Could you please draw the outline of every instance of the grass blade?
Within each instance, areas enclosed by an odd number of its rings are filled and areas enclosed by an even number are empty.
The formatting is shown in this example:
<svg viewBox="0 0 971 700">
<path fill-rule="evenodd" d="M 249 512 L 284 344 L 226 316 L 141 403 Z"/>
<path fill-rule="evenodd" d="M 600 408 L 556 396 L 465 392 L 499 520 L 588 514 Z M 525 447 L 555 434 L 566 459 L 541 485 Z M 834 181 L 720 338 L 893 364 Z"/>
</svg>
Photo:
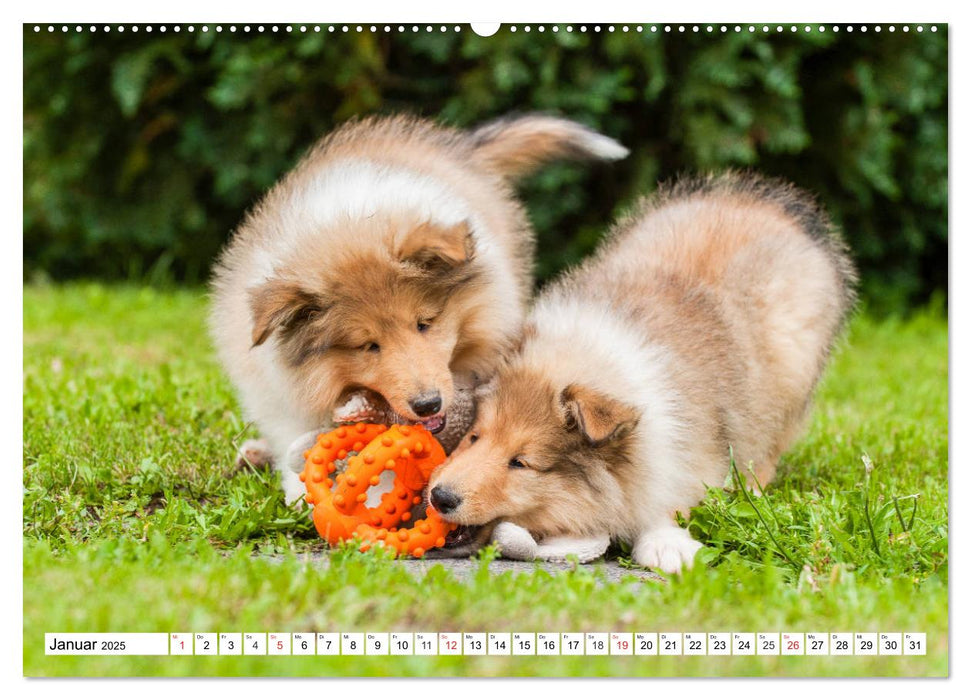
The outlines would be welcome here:
<svg viewBox="0 0 971 700">
<path fill-rule="evenodd" d="M 748 503 L 753 509 L 765 528 L 771 540 L 787 562 L 795 568 L 797 572 L 801 570 L 801 568 L 781 545 L 775 537 L 772 531 L 761 512 L 756 506 L 740 474 L 736 464 L 732 447 L 729 447 L 730 459 L 730 466 L 734 478 L 741 492 Z"/>
<path fill-rule="evenodd" d="M 892 496 L 893 504 L 896 515 L 901 527 L 902 533 L 908 531 L 908 529 L 904 522 L 903 517 L 898 504 L 898 499 L 896 496 Z"/>
<path fill-rule="evenodd" d="M 871 482 L 870 475 L 874 467 L 868 455 L 864 452 L 862 459 L 865 469 L 864 513 L 874 550 L 878 557 L 882 558 L 881 552 L 872 521 L 869 510 L 870 490 L 870 484 Z"/>
</svg>

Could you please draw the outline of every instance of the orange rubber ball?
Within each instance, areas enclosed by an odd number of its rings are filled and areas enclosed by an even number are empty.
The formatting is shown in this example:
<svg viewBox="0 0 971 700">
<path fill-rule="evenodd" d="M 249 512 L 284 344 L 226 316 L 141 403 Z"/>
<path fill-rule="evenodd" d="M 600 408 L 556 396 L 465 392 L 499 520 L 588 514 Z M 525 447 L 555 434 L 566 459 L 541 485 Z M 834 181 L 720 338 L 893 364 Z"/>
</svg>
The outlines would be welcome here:
<svg viewBox="0 0 971 700">
<path fill-rule="evenodd" d="M 421 426 L 391 426 L 359 423 L 353 426 L 344 426 L 318 437 L 316 444 L 305 453 L 305 466 L 300 478 L 309 490 L 305 500 L 314 507 L 313 520 L 318 533 L 332 545 L 355 538 L 363 538 L 362 552 L 377 541 L 399 553 L 420 557 L 431 548 L 444 546 L 446 535 L 457 525 L 445 522 L 431 506 L 427 506 L 425 518 L 408 527 L 412 520 L 412 508 L 422 502 L 421 495 L 434 469 L 445 460 L 444 451 L 433 435 Z M 395 472 L 393 488 L 383 495 L 378 506 L 366 507 L 367 491 L 378 484 L 383 471 Z M 337 460 L 347 459 L 349 452 L 358 453 L 348 459 L 346 470 L 335 477 Z"/>
</svg>

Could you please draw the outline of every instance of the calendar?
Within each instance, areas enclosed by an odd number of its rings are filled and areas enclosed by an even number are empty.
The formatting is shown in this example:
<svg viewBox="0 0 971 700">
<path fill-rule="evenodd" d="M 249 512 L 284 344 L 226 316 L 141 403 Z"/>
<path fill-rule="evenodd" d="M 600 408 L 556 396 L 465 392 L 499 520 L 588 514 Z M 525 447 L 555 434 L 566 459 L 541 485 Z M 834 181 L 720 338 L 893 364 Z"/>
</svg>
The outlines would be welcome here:
<svg viewBox="0 0 971 700">
<path fill-rule="evenodd" d="M 586 632 L 532 632 L 354 632 L 332 633 L 291 632 L 149 633 L 46 633 L 44 642 L 46 655 L 248 656 L 377 656 L 428 655 L 463 656 L 750 656 L 926 656 L 927 633 L 907 632 Z"/>
<path fill-rule="evenodd" d="M 639 3 L 575 3 L 577 11 L 450 3 L 448 11 L 382 1 L 309 6 L 300 15 L 244 5 L 179 14 L 129 2 L 122 13 L 33 7 L 11 39 L 9 102 L 22 132 L 6 162 L 22 191 L 21 244 L 6 254 L 12 311 L 20 394 L 7 445 L 22 444 L 22 481 L 9 491 L 22 522 L 20 648 L 7 655 L 27 678 L 883 678 L 948 677 L 956 668 L 950 566 L 953 453 L 949 448 L 949 239 L 953 128 L 952 52 L 946 12 L 845 11 L 851 22 L 813 21 L 809 5 L 756 11 Z"/>
</svg>

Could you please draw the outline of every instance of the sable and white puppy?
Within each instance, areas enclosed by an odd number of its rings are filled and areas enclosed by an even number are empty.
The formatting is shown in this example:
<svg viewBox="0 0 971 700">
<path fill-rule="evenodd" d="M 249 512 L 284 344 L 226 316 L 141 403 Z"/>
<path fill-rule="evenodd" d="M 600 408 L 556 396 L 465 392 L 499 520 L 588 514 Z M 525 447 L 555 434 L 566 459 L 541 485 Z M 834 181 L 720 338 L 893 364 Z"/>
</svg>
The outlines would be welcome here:
<svg viewBox="0 0 971 700">
<path fill-rule="evenodd" d="M 520 349 L 496 376 L 491 392 L 480 400 L 477 422 L 449 460 L 432 476 L 429 501 L 450 521 L 470 525 L 499 523 L 494 536 L 506 557 L 560 559 L 572 553 L 584 560 L 600 556 L 612 538 L 631 542 L 636 563 L 673 572 L 691 563 L 699 545 L 676 523 L 675 512 L 685 514 L 702 499 L 706 486 L 721 486 L 729 470 L 729 446 L 741 466 L 751 462 L 760 484 L 772 480 L 778 459 L 799 434 L 824 364 L 854 300 L 855 273 L 841 241 L 822 212 L 803 194 L 789 186 L 748 176 L 732 175 L 679 183 L 642 203 L 619 224 L 594 256 L 543 291 L 529 316 Z"/>
<path fill-rule="evenodd" d="M 420 422 L 434 432 L 443 429 L 456 388 L 489 376 L 520 330 L 531 285 L 534 239 L 525 212 L 514 196 L 512 180 L 557 157 L 620 158 L 628 153 L 620 144 L 571 121 L 539 115 L 526 115 L 463 132 L 410 117 L 372 118 L 347 124 L 320 141 L 250 212 L 218 260 L 212 285 L 211 331 L 219 356 L 239 393 L 246 416 L 257 424 L 266 441 L 246 445 L 252 461 L 273 461 L 281 471 L 288 501 L 305 493 L 296 473 L 301 466 L 302 436 L 330 424 L 334 409 L 361 391 L 387 402 L 387 409 L 409 421 Z"/>
</svg>

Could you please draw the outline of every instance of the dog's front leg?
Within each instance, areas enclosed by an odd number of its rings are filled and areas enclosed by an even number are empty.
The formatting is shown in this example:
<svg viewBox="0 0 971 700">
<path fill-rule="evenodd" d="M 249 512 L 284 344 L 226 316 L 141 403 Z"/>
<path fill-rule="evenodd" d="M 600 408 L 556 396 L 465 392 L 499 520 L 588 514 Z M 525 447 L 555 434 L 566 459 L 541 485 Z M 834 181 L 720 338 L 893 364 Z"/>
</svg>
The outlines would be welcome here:
<svg viewBox="0 0 971 700">
<path fill-rule="evenodd" d="M 503 557 L 525 561 L 541 560 L 552 561 L 565 561 L 571 557 L 576 557 L 580 563 L 584 563 L 597 559 L 605 553 L 610 543 L 610 537 L 606 534 L 589 537 L 574 537 L 560 536 L 545 539 L 538 543 L 526 529 L 509 522 L 502 522 L 497 525 L 493 533 L 493 539 Z"/>
<path fill-rule="evenodd" d="M 658 568 L 668 573 L 679 573 L 683 568 L 691 568 L 696 552 L 703 546 L 691 537 L 688 531 L 671 522 L 642 532 L 634 539 L 632 553 L 634 561 L 641 566 L 651 568 Z"/>
<path fill-rule="evenodd" d="M 589 537 L 558 537 L 548 538 L 539 543 L 538 550 L 539 558 L 550 561 L 565 561 L 575 556 L 580 563 L 586 563 L 602 557 L 610 545 L 610 537 L 606 534 Z"/>
<path fill-rule="evenodd" d="M 281 484 L 285 497 L 285 502 L 290 506 L 303 506 L 307 490 L 304 484 L 300 480 L 298 474 L 288 470 L 280 470 L 281 478 Z"/>
<path fill-rule="evenodd" d="M 291 504 L 304 498 L 307 492 L 305 485 L 299 480 L 299 475 L 303 470 L 305 463 L 304 453 L 315 445 L 318 436 L 323 429 L 306 432 L 293 440 L 287 449 L 281 464 L 276 465 L 281 475 L 281 480 L 286 502 Z"/>
<path fill-rule="evenodd" d="M 303 454 L 315 445 L 318 435 L 327 430 L 324 427 L 304 433 L 293 440 L 287 449 L 282 465 L 280 465 L 281 470 L 298 474 L 303 471 L 306 460 Z"/>
<path fill-rule="evenodd" d="M 303 462 L 302 458 L 303 450 L 312 446 L 313 442 L 296 452 L 300 459 L 299 465 L 294 463 L 293 451 L 299 447 L 297 443 L 311 435 L 311 439 L 315 439 L 316 433 L 308 433 L 297 439 L 288 451 L 282 463 L 278 463 L 274 458 L 269 441 L 263 438 L 246 440 L 238 450 L 236 468 L 257 468 L 272 467 L 279 471 L 281 476 L 281 483 L 285 496 L 285 500 L 288 504 L 292 504 L 302 499 L 307 492 L 298 475 L 303 468 Z"/>
</svg>

